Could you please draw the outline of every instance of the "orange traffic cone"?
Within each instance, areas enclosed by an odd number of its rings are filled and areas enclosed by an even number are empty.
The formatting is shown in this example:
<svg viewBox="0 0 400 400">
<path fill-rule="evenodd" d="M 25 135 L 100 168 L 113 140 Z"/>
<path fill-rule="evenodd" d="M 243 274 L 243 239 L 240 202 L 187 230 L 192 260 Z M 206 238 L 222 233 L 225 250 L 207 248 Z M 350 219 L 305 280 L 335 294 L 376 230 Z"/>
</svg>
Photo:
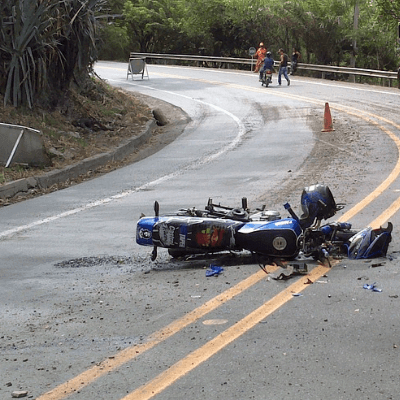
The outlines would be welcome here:
<svg viewBox="0 0 400 400">
<path fill-rule="evenodd" d="M 330 132 L 334 131 L 332 121 L 330 110 L 328 102 L 325 103 L 324 122 L 324 130 L 323 128 L 322 132 Z"/>
</svg>

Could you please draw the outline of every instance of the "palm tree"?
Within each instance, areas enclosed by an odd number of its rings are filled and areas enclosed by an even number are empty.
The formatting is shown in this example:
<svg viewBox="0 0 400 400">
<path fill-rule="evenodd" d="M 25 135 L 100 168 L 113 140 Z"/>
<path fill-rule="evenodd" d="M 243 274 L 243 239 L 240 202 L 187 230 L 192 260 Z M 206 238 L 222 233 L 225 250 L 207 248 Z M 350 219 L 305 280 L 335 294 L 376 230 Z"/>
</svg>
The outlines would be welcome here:
<svg viewBox="0 0 400 400">
<path fill-rule="evenodd" d="M 71 82 L 77 74 L 87 74 L 96 58 L 96 32 L 97 26 L 95 14 L 105 2 L 104 0 L 16 0 L 1 0 L 0 11 L 3 18 L 0 18 L 0 52 L 2 63 L 0 67 L 0 91 L 4 96 L 4 103 L 12 102 L 14 106 L 26 104 L 32 109 L 36 98 L 43 94 L 44 90 L 48 93 L 67 90 Z"/>
</svg>

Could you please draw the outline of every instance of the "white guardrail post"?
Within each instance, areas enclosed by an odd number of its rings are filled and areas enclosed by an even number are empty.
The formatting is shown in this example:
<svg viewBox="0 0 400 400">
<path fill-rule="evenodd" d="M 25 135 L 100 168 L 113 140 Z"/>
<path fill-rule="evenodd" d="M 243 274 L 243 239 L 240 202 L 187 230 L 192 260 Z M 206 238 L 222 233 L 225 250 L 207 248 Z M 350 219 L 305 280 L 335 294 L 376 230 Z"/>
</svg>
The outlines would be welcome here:
<svg viewBox="0 0 400 400">
<path fill-rule="evenodd" d="M 246 58 L 224 57 L 205 56 L 187 55 L 162 54 L 150 53 L 142 53 L 130 52 L 130 58 L 135 57 L 140 57 L 148 59 L 156 59 L 180 61 L 191 61 L 196 62 L 200 65 L 204 65 L 208 66 L 208 63 L 219 65 L 226 64 L 227 68 L 231 64 L 249 65 L 251 68 L 253 60 Z M 316 71 L 324 73 L 335 73 L 370 77 L 388 79 L 390 84 L 392 80 L 398 80 L 398 72 L 354 68 L 324 65 L 319 65 L 299 63 L 296 69 L 303 70 Z"/>
</svg>

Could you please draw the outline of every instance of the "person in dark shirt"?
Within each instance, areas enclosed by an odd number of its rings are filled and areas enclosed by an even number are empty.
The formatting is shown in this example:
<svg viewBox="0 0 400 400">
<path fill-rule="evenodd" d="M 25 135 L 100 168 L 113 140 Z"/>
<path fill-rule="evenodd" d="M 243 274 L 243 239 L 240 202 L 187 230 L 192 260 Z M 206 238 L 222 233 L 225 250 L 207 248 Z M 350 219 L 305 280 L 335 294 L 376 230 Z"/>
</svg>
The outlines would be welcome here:
<svg viewBox="0 0 400 400">
<path fill-rule="evenodd" d="M 278 84 L 281 85 L 281 79 L 282 73 L 287 81 L 287 85 L 289 86 L 290 84 L 290 80 L 287 73 L 288 56 L 281 47 L 279 50 L 280 58 L 280 66 L 278 76 Z"/>
<path fill-rule="evenodd" d="M 297 67 L 298 62 L 301 57 L 301 56 L 300 52 L 295 49 L 297 48 L 293 48 L 292 56 L 291 61 L 291 74 L 292 76 L 295 71 L 296 73 Z"/>
<path fill-rule="evenodd" d="M 262 77 L 264 72 L 268 69 L 270 69 L 272 72 L 274 69 L 274 60 L 271 55 L 271 52 L 268 51 L 265 58 L 263 67 L 261 68 L 259 76 L 259 81 L 262 81 Z"/>
<path fill-rule="evenodd" d="M 400 90 L 400 65 L 399 65 L 397 75 L 398 83 L 398 87 Z"/>
</svg>

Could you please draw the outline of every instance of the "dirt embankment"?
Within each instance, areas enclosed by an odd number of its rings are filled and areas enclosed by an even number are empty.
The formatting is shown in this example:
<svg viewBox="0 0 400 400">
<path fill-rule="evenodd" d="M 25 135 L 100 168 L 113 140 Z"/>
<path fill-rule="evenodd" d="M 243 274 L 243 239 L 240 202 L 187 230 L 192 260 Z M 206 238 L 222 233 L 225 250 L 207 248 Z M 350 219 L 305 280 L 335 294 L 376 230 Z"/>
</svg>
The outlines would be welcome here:
<svg viewBox="0 0 400 400">
<path fill-rule="evenodd" d="M 78 163 L 93 156 L 104 153 L 116 148 L 129 139 L 133 139 L 142 133 L 150 121 L 156 119 L 159 126 L 152 132 L 151 146 L 157 147 L 158 137 L 162 135 L 163 129 L 161 125 L 166 125 L 169 121 L 160 110 L 160 104 L 145 96 L 139 94 L 135 95 L 109 86 L 102 81 L 97 82 L 83 93 L 72 90 L 62 102 L 62 105 L 53 110 L 36 109 L 32 110 L 7 106 L 0 108 L 0 122 L 30 127 L 42 131 L 46 151 L 51 159 L 51 166 L 42 168 L 35 168 L 20 164 L 12 164 L 8 169 L 0 165 L 0 186 L 20 179 L 41 176 L 52 171 L 59 170 Z M 21 193 L 11 198 L 0 199 L 0 206 L 4 206 L 70 186 L 103 173 L 110 171 L 135 161 L 146 146 L 144 145 L 124 160 L 110 162 L 86 173 L 78 178 L 74 178 L 47 188 L 31 188 L 25 193 Z M 167 137 L 164 141 L 173 140 Z"/>
</svg>

